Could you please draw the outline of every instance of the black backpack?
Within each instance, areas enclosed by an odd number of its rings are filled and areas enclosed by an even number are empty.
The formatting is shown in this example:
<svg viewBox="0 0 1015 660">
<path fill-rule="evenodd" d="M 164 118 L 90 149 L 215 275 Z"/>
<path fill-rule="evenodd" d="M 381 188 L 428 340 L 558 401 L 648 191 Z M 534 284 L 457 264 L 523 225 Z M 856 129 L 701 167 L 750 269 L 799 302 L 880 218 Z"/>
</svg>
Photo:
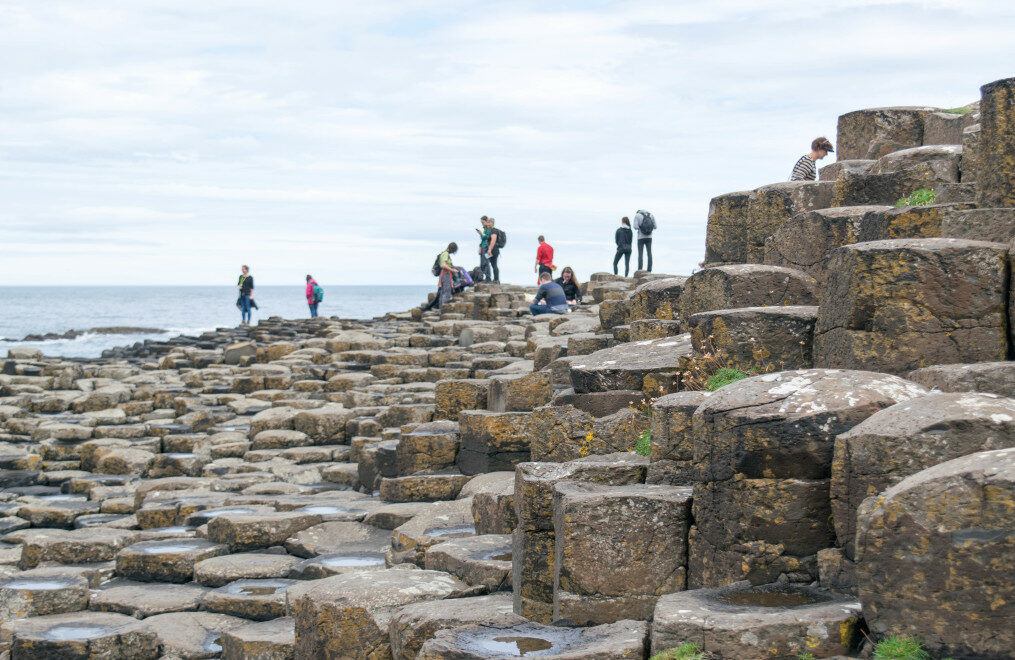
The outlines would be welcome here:
<svg viewBox="0 0 1015 660">
<path fill-rule="evenodd" d="M 503 248 L 506 244 L 506 232 L 498 228 L 494 228 L 493 231 L 497 236 L 497 241 L 494 247 L 497 249 Z"/>
<path fill-rule="evenodd" d="M 638 213 L 642 214 L 642 219 L 639 225 L 639 232 L 645 235 L 651 235 L 657 225 L 653 215 L 649 211 L 639 210 Z"/>
<path fill-rule="evenodd" d="M 438 276 L 441 274 L 442 268 L 440 264 L 440 257 L 442 253 L 439 253 L 435 259 L 434 263 L 432 267 L 432 272 L 433 276 Z"/>
</svg>

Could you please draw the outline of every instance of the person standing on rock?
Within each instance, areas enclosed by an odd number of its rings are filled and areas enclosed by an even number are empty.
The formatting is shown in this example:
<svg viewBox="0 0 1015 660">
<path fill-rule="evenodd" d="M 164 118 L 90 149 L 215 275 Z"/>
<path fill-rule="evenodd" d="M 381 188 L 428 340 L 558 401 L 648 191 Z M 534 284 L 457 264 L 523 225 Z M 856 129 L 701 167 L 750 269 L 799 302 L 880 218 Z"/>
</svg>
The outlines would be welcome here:
<svg viewBox="0 0 1015 660">
<path fill-rule="evenodd" d="M 804 155 L 797 161 L 792 170 L 790 181 L 814 181 L 817 177 L 816 161 L 823 159 L 830 153 L 834 152 L 832 145 L 828 139 L 824 137 L 819 137 L 812 141 L 810 153 Z"/>
<path fill-rule="evenodd" d="M 548 272 L 540 272 L 539 279 L 540 285 L 534 300 L 530 307 L 530 311 L 534 316 L 547 313 L 560 314 L 567 313 L 569 309 L 566 295 L 561 285 L 551 280 L 552 275 Z"/>
<path fill-rule="evenodd" d="M 452 262 L 451 256 L 457 252 L 458 248 L 456 242 L 451 242 L 446 249 L 439 254 L 434 265 L 434 273 L 438 278 L 438 294 L 422 311 L 428 311 L 436 307 L 440 309 L 450 300 L 453 292 L 456 269 Z"/>
<path fill-rule="evenodd" d="M 618 273 L 618 266 L 622 256 L 625 262 L 625 277 L 628 277 L 629 273 L 630 259 L 632 250 L 633 234 L 630 221 L 628 217 L 623 217 L 621 221 L 621 225 L 615 232 L 616 253 L 613 263 L 613 271 L 616 276 Z"/>
<path fill-rule="evenodd" d="M 501 248 L 505 245 L 506 235 L 503 231 L 495 227 L 495 219 L 491 217 L 487 219 L 487 226 L 490 232 L 489 241 L 487 248 L 487 260 L 492 270 L 493 283 L 500 283 L 498 261 Z"/>
<path fill-rule="evenodd" d="M 310 312 L 310 318 L 316 318 L 318 315 L 318 306 L 323 299 L 323 289 L 309 273 L 306 277 L 306 298 Z"/>
<path fill-rule="evenodd" d="M 488 225 L 488 217 L 484 215 L 480 218 L 481 228 L 477 228 L 476 231 L 480 238 L 480 243 L 478 252 L 480 259 L 480 268 L 483 275 L 483 279 L 488 281 L 492 279 L 490 272 L 490 265 L 488 259 L 488 253 L 489 238 L 491 230 Z"/>
<path fill-rule="evenodd" d="M 249 325 L 251 318 L 251 312 L 252 296 L 254 288 L 254 278 L 249 273 L 249 267 L 242 264 L 237 286 L 239 293 L 237 304 L 241 312 L 241 325 Z"/>
<path fill-rule="evenodd" d="M 535 265 L 535 271 L 540 275 L 540 282 L 542 273 L 551 274 L 556 267 L 553 264 L 554 249 L 549 244 L 545 242 L 545 237 L 541 234 L 538 238 L 539 247 L 537 249 Z"/>
<path fill-rule="evenodd" d="M 652 234 L 656 228 L 656 222 L 652 213 L 644 210 L 639 210 L 634 217 L 634 229 L 638 234 L 638 269 L 643 270 L 643 251 L 647 253 L 647 271 L 651 272 L 653 267 L 652 246 Z"/>
</svg>

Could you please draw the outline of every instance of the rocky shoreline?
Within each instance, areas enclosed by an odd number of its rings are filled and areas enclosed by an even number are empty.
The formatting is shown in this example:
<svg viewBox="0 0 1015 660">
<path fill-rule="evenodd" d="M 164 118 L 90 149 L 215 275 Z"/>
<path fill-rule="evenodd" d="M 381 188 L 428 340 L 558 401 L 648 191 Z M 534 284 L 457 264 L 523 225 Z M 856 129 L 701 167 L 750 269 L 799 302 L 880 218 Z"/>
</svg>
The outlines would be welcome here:
<svg viewBox="0 0 1015 660">
<path fill-rule="evenodd" d="M 114 326 L 110 327 L 96 327 L 86 330 L 73 329 L 60 333 L 29 334 L 19 340 L 13 339 L 7 341 L 33 342 L 74 339 L 87 334 L 116 335 L 141 334 L 162 334 L 169 331 L 163 329 L 125 326 Z"/>
<path fill-rule="evenodd" d="M 880 108 L 843 115 L 837 143 L 844 159 L 822 170 L 823 181 L 785 183 L 716 197 L 710 210 L 706 267 L 690 276 L 594 274 L 583 286 L 587 304 L 567 315 L 529 316 L 530 289 L 481 283 L 437 312 L 407 311 L 369 320 L 269 318 L 255 325 L 113 349 L 94 361 L 47 358 L 37 351 L 12 348 L 0 372 L 0 650 L 3 657 L 305 659 L 646 658 L 692 644 L 714 659 L 871 657 L 875 641 L 912 634 L 936 657 L 1009 658 L 1015 597 L 1015 367 L 1012 338 L 1015 175 L 1006 164 L 1015 152 L 1015 78 L 986 85 L 977 111 L 954 116 L 924 108 Z M 932 186 L 949 202 L 923 207 L 889 206 L 914 186 Z"/>
</svg>

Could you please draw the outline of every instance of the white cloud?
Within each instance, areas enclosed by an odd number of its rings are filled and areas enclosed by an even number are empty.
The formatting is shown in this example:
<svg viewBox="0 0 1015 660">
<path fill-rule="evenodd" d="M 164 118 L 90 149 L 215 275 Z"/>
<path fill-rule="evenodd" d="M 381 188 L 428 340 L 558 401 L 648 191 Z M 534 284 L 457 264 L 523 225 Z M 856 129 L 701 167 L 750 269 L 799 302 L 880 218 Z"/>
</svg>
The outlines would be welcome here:
<svg viewBox="0 0 1015 660">
<path fill-rule="evenodd" d="M 641 207 L 653 209 L 661 225 L 656 240 L 656 270 L 687 273 L 702 256 L 708 200 L 715 195 L 784 179 L 793 161 L 816 134 L 834 135 L 836 116 L 855 108 L 894 104 L 960 105 L 977 98 L 979 84 L 1012 74 L 1015 8 L 986 0 L 775 2 L 705 0 L 541 3 L 534 0 L 397 0 L 279 3 L 274 0 L 96 0 L 92 2 L 9 0 L 0 4 L 0 61 L 5 80 L 0 90 L 0 283 L 211 283 L 243 261 L 252 263 L 261 283 L 288 283 L 310 268 L 326 283 L 427 283 L 433 251 L 453 239 L 464 245 L 460 261 L 470 263 L 476 217 L 493 214 L 512 237 L 501 261 L 507 278 L 528 283 L 537 233 L 556 245 L 561 260 L 586 273 L 610 267 L 615 221 Z"/>
</svg>

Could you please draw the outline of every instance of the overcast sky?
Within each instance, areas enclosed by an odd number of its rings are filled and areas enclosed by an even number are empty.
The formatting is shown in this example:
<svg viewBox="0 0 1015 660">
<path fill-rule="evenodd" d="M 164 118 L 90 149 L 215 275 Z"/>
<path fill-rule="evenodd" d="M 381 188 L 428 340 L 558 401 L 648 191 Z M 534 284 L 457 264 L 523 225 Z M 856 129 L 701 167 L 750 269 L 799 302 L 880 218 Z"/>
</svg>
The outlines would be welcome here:
<svg viewBox="0 0 1015 660">
<path fill-rule="evenodd" d="M 492 214 L 510 238 L 501 259 L 504 280 L 531 284 L 537 233 L 544 233 L 557 252 L 557 265 L 573 264 L 580 277 L 610 267 L 618 218 L 645 207 L 657 215 L 656 271 L 686 273 L 702 259 L 708 201 L 718 194 L 783 180 L 814 136 L 834 136 L 837 115 L 854 109 L 886 105 L 960 106 L 979 98 L 978 85 L 1015 74 L 1015 3 L 1000 0 L 916 2 L 841 0 L 626 1 L 312 0 L 0 0 L 0 284 L 214 284 L 234 282 L 239 263 L 249 263 L 260 285 L 299 283 L 308 271 L 325 284 L 427 284 L 434 254 L 450 240 L 460 242 L 459 264 L 474 266 L 477 217 Z"/>
</svg>

